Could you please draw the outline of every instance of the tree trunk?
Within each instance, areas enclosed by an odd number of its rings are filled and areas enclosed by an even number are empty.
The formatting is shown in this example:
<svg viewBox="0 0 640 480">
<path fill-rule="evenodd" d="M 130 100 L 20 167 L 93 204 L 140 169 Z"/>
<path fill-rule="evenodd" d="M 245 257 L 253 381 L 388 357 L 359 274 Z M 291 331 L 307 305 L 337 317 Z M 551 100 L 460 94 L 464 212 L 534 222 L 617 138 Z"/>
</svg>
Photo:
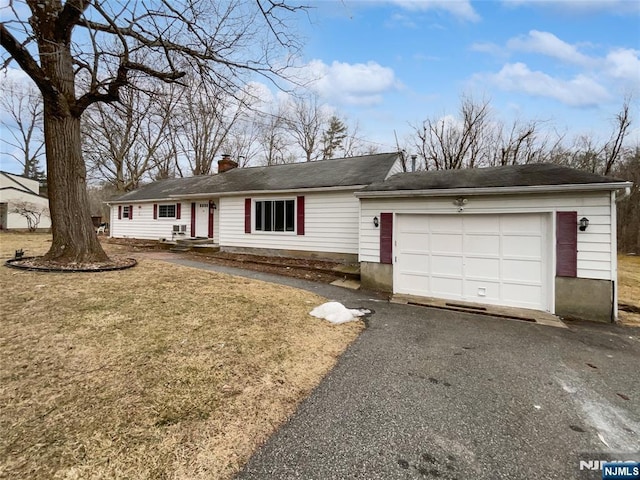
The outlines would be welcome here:
<svg viewBox="0 0 640 480">
<path fill-rule="evenodd" d="M 86 171 L 81 151 L 80 119 L 72 116 L 48 115 L 45 101 L 45 137 L 47 160 L 47 178 L 49 189 L 49 206 L 52 225 L 53 240 L 50 250 L 45 256 L 45 260 L 51 260 L 62 263 L 80 263 L 103 262 L 109 260 L 98 240 L 92 223 L 86 186 Z"/>
<path fill-rule="evenodd" d="M 44 257 L 44 262 L 67 263 L 83 263 L 108 262 L 109 259 L 98 240 L 92 223 L 86 185 L 86 167 L 82 156 L 80 116 L 82 112 L 75 113 L 72 108 L 75 104 L 75 78 L 70 43 L 60 40 L 56 34 L 54 16 L 46 16 L 38 20 L 42 35 L 38 41 L 43 71 L 55 86 L 52 91 L 43 92 L 44 116 L 44 130 L 49 198 L 49 206 L 53 238 L 51 247 Z"/>
</svg>

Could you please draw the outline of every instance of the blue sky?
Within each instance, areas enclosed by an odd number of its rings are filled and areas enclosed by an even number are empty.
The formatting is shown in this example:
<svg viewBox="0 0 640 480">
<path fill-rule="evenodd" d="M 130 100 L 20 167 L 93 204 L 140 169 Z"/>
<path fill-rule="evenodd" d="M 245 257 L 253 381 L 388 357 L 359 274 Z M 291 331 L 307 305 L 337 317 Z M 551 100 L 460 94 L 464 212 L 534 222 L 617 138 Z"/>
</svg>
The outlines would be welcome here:
<svg viewBox="0 0 640 480">
<path fill-rule="evenodd" d="M 503 1 L 391 0 L 330 0 L 320 1 L 308 0 L 312 6 L 307 19 L 303 14 L 292 18 L 305 42 L 300 63 L 306 77 L 319 79 L 313 87 L 323 101 L 345 116 L 350 124 L 359 124 L 359 137 L 370 141 L 382 152 L 396 149 L 395 134 L 404 147 L 412 126 L 426 119 L 455 115 L 463 94 L 479 100 L 489 99 L 496 119 L 508 123 L 515 119 L 545 121 L 544 127 L 566 133 L 567 143 L 577 134 L 589 134 L 604 143 L 610 133 L 612 118 L 620 109 L 625 95 L 633 94 L 632 113 L 634 121 L 629 142 L 640 142 L 640 2 L 628 0 L 507 0 Z M 0 169 L 18 172 L 21 166 L 0 153 Z M 10 76 L 21 77 L 14 69 Z"/>
<path fill-rule="evenodd" d="M 499 1 L 356 1 L 315 1 L 310 24 L 301 26 L 307 39 L 303 61 L 322 77 L 316 89 L 326 101 L 346 114 L 350 120 L 359 122 L 362 136 L 381 143 L 382 150 L 394 147 L 394 128 L 401 139 L 411 131 L 409 124 L 416 124 L 425 119 L 456 113 L 461 95 L 490 99 L 496 117 L 507 122 L 515 118 L 542 120 L 570 136 L 584 132 L 605 139 L 611 130 L 611 119 L 620 110 L 625 94 L 634 94 L 634 140 L 639 138 L 640 54 L 640 1 L 533 1 L 521 0 Z"/>
</svg>

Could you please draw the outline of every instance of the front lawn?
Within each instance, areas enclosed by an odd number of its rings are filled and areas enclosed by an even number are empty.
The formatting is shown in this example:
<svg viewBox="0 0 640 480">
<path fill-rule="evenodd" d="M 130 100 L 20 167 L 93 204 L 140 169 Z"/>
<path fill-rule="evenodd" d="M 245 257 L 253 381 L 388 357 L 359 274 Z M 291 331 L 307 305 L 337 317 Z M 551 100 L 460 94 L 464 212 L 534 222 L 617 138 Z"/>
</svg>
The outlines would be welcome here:
<svg viewBox="0 0 640 480">
<path fill-rule="evenodd" d="M 326 300 L 313 294 L 291 288 L 144 259 L 135 268 L 117 272 L 93 273 L 35 273 L 0 267 L 0 478 L 31 479 L 74 478 L 127 478 L 218 479 L 231 477 L 332 367 L 337 357 L 363 328 L 361 322 L 334 326 L 307 315 L 310 309 Z M 46 252 L 50 238 L 47 234 L 0 234 L 0 258 L 4 261 L 22 247 L 29 256 Z M 122 253 L 124 247 L 105 245 L 110 252 Z"/>
</svg>

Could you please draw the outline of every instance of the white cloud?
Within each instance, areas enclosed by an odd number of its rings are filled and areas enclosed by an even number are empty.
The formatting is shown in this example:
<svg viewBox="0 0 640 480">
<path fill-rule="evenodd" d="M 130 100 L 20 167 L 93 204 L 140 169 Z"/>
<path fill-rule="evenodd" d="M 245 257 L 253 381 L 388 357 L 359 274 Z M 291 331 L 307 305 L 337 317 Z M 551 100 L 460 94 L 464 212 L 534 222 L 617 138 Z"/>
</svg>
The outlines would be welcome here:
<svg viewBox="0 0 640 480">
<path fill-rule="evenodd" d="M 486 53 L 497 56 L 505 53 L 505 49 L 495 43 L 487 42 L 476 42 L 471 45 L 470 49 L 477 52 Z"/>
<path fill-rule="evenodd" d="M 390 68 L 382 66 L 375 62 L 360 63 L 352 64 L 335 61 L 328 65 L 320 60 L 313 60 L 307 66 L 307 72 L 311 81 L 310 88 L 314 90 L 322 97 L 335 103 L 352 105 L 369 106 L 381 103 L 383 99 L 383 94 L 399 88 L 400 84 L 396 79 L 394 71 Z"/>
<path fill-rule="evenodd" d="M 592 65 L 595 61 L 588 56 L 581 53 L 575 46 L 565 42 L 552 33 L 539 31 L 535 30 L 531 30 L 528 34 L 513 38 L 507 41 L 507 49 L 513 51 L 521 51 L 537 53 L 561 60 L 570 63 L 586 66 Z"/>
<path fill-rule="evenodd" d="M 604 11 L 610 14 L 619 14 L 640 13 L 640 2 L 633 0 L 502 0 L 503 5 L 510 7 L 533 6 L 562 11 L 571 14 L 596 14 Z"/>
<path fill-rule="evenodd" d="M 395 4 L 412 11 L 419 11 L 438 10 L 447 12 L 462 20 L 475 22 L 480 21 L 481 18 L 468 0 L 390 0 Z"/>
<path fill-rule="evenodd" d="M 636 84 L 636 85 L 640 84 L 640 51 L 631 49 L 617 49 L 610 52 L 609 53 L 604 61 L 605 65 L 605 70 L 607 74 L 617 79 L 627 80 Z"/>
<path fill-rule="evenodd" d="M 609 99 L 610 95 L 604 87 L 594 80 L 582 74 L 577 75 L 569 80 L 555 78 L 543 72 L 530 70 L 526 64 L 521 63 L 506 64 L 497 74 L 479 75 L 475 78 L 487 81 L 505 90 L 525 93 L 534 96 L 552 98 L 570 106 L 576 106 L 580 107 L 597 105 L 601 102 Z"/>
</svg>

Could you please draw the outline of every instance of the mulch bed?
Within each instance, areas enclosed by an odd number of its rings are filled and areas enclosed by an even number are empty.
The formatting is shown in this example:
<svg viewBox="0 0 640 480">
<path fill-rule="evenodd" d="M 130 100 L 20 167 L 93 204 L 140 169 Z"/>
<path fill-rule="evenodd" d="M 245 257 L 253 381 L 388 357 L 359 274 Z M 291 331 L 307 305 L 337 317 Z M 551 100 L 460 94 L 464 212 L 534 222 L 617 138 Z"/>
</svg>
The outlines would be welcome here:
<svg viewBox="0 0 640 480">
<path fill-rule="evenodd" d="M 112 257 L 110 262 L 80 263 L 58 263 L 51 261 L 44 262 L 41 257 L 25 257 L 18 259 L 11 259 L 6 261 L 5 265 L 11 268 L 33 271 L 52 272 L 65 272 L 69 273 L 78 272 L 101 272 L 127 269 L 136 266 L 137 262 L 134 258 L 116 257 Z"/>
</svg>

